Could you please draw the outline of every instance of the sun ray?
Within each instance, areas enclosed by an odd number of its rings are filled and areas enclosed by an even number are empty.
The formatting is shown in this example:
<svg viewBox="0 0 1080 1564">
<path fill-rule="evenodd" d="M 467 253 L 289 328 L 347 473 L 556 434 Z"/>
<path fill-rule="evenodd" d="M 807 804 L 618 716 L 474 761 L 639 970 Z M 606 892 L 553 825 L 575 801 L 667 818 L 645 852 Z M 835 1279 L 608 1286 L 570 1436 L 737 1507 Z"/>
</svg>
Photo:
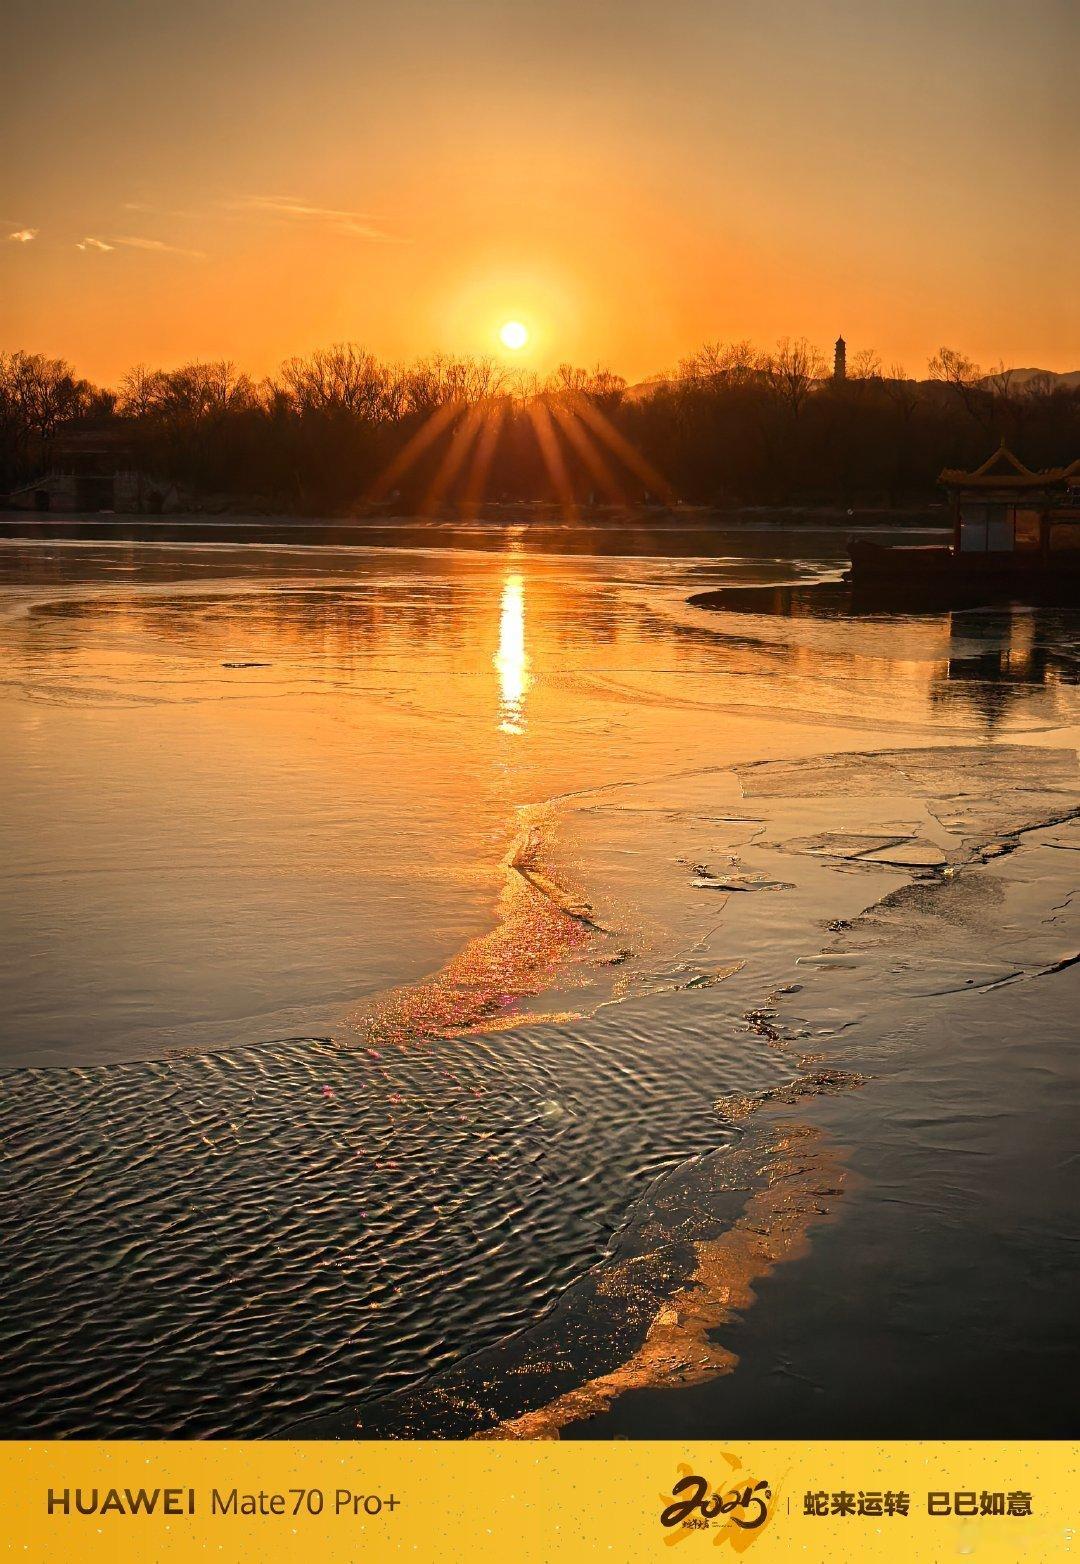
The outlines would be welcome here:
<svg viewBox="0 0 1080 1564">
<path fill-rule="evenodd" d="M 586 397 L 576 395 L 572 400 L 573 409 L 608 446 L 633 473 L 653 492 L 670 504 L 674 497 L 671 487 L 663 477 L 612 424 L 608 418 Z"/>
<path fill-rule="evenodd" d="M 537 399 L 528 404 L 528 415 L 533 426 L 540 453 L 562 507 L 564 519 L 569 522 L 578 520 L 578 508 L 568 474 L 563 453 L 559 445 L 548 408 L 542 400 Z"/>
<path fill-rule="evenodd" d="M 556 399 L 549 406 L 567 438 L 574 447 L 598 485 L 613 503 L 627 509 L 626 496 L 612 470 L 574 413 Z"/>
<path fill-rule="evenodd" d="M 453 401 L 436 408 L 421 427 L 409 440 L 383 471 L 370 488 L 368 498 L 373 501 L 382 499 L 389 493 L 393 485 L 416 461 L 461 410 L 461 402 Z"/>
<path fill-rule="evenodd" d="M 503 398 L 489 404 L 486 409 L 478 440 L 474 448 L 464 495 L 462 501 L 462 509 L 467 514 L 475 514 L 484 498 L 487 480 L 504 419 L 506 404 Z"/>
<path fill-rule="evenodd" d="M 483 407 L 479 404 L 469 409 L 456 429 L 426 492 L 420 507 L 421 514 L 430 515 L 435 511 L 460 470 L 480 429 L 483 417 Z"/>
</svg>

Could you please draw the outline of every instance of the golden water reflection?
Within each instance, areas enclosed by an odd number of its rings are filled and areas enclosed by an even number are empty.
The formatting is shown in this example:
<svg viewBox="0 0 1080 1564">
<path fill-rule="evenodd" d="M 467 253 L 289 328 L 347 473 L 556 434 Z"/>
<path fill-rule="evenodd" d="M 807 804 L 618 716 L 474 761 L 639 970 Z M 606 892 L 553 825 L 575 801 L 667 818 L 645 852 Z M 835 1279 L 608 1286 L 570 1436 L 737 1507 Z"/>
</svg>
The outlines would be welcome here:
<svg viewBox="0 0 1080 1564">
<path fill-rule="evenodd" d="M 494 661 L 500 679 L 500 731 L 510 734 L 521 734 L 525 729 L 524 713 L 525 697 L 531 683 L 525 635 L 525 605 L 524 580 L 521 574 L 511 573 L 505 577 L 501 599 L 499 645 Z"/>
</svg>

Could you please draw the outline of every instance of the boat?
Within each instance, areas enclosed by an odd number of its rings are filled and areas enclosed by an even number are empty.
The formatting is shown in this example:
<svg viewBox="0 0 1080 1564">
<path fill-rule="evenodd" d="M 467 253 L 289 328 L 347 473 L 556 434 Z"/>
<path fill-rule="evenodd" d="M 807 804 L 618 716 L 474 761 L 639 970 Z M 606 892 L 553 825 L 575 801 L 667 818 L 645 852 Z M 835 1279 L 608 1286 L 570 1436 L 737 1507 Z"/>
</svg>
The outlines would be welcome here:
<svg viewBox="0 0 1080 1564">
<path fill-rule="evenodd" d="M 951 499 L 953 536 L 949 545 L 893 545 L 862 537 L 848 539 L 851 568 L 846 578 L 854 585 L 897 594 L 923 590 L 938 594 L 1021 596 L 1048 593 L 1074 602 L 1080 600 L 1080 463 L 1038 471 L 1029 470 L 1004 444 L 974 472 L 944 469 L 939 480 Z"/>
</svg>

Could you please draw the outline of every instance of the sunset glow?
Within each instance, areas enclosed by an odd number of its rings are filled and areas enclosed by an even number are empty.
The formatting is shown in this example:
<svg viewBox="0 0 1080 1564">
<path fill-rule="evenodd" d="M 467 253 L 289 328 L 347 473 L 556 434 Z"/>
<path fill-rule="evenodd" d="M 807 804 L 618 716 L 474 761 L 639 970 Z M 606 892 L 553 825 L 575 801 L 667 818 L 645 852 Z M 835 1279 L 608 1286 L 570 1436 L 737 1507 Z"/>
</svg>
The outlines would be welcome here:
<svg viewBox="0 0 1080 1564">
<path fill-rule="evenodd" d="M 19 62 L 0 110 L 9 149 L 0 235 L 3 348 L 64 354 L 86 376 L 113 384 L 132 365 L 229 358 L 256 375 L 272 373 L 286 357 L 353 340 L 385 359 L 407 361 L 423 354 L 523 353 L 541 375 L 563 362 L 606 366 L 633 382 L 671 368 L 706 341 L 805 337 L 827 349 L 838 333 L 919 375 L 943 341 L 979 360 L 1068 371 L 1080 365 L 1080 330 L 1062 200 L 1071 174 L 1064 125 L 1072 95 L 1069 8 L 1042 0 L 1023 10 L 956 0 L 942 34 L 938 9 L 825 0 L 820 7 L 683 0 L 655 9 L 578 4 L 366 7 L 321 0 L 312 8 L 197 8 L 180 29 L 166 0 L 145 0 L 137 29 L 123 6 L 95 7 L 92 25 L 70 0 L 54 0 L 45 8 L 15 7 L 6 53 Z M 528 330 L 525 348 L 498 335 L 511 322 Z"/>
</svg>

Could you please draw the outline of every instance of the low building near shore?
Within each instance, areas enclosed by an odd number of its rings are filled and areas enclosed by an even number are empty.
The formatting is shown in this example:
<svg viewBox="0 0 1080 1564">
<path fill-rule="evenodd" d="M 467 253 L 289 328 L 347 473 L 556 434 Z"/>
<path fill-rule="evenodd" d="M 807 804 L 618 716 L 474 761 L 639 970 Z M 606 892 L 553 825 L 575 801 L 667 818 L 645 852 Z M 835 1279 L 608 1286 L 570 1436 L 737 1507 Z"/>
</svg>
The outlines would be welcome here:
<svg viewBox="0 0 1080 1564">
<path fill-rule="evenodd" d="M 182 508 L 176 485 L 147 473 L 139 467 L 135 456 L 134 425 L 131 420 L 110 417 L 80 419 L 62 427 L 48 442 L 42 442 L 37 453 L 41 468 L 40 476 L 10 492 L 5 503 L 15 509 L 42 512 L 87 512 L 158 513 Z"/>
</svg>

